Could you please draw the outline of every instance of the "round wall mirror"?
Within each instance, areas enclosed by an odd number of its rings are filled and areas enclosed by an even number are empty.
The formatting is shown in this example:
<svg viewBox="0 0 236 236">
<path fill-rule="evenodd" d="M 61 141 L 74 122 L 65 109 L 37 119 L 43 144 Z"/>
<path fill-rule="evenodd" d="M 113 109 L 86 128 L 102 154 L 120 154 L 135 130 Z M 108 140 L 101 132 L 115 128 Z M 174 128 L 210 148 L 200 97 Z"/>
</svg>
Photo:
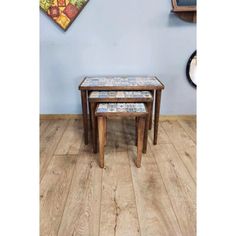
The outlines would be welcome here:
<svg viewBox="0 0 236 236">
<path fill-rule="evenodd" d="M 194 87 L 197 87 L 196 75 L 197 69 L 197 51 L 194 51 L 192 55 L 190 57 L 187 64 L 186 70 L 186 74 L 189 81 Z"/>
</svg>

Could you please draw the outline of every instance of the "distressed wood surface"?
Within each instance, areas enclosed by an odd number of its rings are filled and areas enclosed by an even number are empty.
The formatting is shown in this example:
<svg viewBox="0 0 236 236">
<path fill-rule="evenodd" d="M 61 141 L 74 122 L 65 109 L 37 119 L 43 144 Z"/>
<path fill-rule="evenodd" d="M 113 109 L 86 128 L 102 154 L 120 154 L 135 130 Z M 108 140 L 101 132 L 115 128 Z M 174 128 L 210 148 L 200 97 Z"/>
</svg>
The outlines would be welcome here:
<svg viewBox="0 0 236 236">
<path fill-rule="evenodd" d="M 105 136 L 106 134 L 105 133 L 106 119 L 106 117 L 98 117 L 98 128 L 99 144 L 99 164 L 101 168 L 104 168 L 104 154 Z"/>
<path fill-rule="evenodd" d="M 41 182 L 40 189 L 40 235 L 49 236 L 57 236 L 58 231 L 68 194 L 75 165 L 77 159 L 73 156 L 54 156 Z"/>
<path fill-rule="evenodd" d="M 181 229 L 183 235 L 187 236 L 196 234 L 196 213 L 195 215 L 196 207 L 196 187 L 194 182 L 177 153 L 176 150 L 172 144 L 161 144 L 156 146 L 152 146 L 151 149 L 153 153 L 157 153 L 159 154 L 154 156 L 158 165 L 165 185 L 167 190 L 168 195 L 170 199 Z"/>
<path fill-rule="evenodd" d="M 137 167 L 140 168 L 141 166 L 142 154 L 143 150 L 144 134 L 144 132 L 145 128 L 147 133 L 148 131 L 148 125 L 145 126 L 145 124 L 148 124 L 147 120 L 145 120 L 146 119 L 142 117 L 138 117 L 138 124 L 137 137 L 138 135 L 137 140 L 137 156 L 135 162 Z M 145 118 L 147 119 L 147 117 Z"/>
<path fill-rule="evenodd" d="M 178 120 L 178 122 L 185 131 L 196 144 L 196 123 L 195 121 L 187 120 Z"/>
<path fill-rule="evenodd" d="M 43 134 L 44 136 L 45 131 L 46 131 L 48 126 L 50 123 L 50 121 L 45 121 L 47 120 L 43 121 L 40 121 L 40 138 Z"/>
<path fill-rule="evenodd" d="M 81 144 L 83 134 L 82 123 L 78 120 L 69 120 L 67 127 L 60 140 L 60 141 L 57 146 L 55 153 L 55 155 L 75 155 L 79 153 L 79 151 Z"/>
<path fill-rule="evenodd" d="M 154 137 L 153 144 L 156 145 L 157 143 L 158 134 L 159 124 L 160 109 L 161 103 L 161 97 L 162 91 L 160 90 L 158 91 L 156 91 L 155 96 L 155 101 L 154 118 Z"/>
<path fill-rule="evenodd" d="M 177 152 L 181 158 L 184 164 L 195 182 L 196 180 L 196 145 L 195 143 L 189 136 L 177 121 L 166 121 L 161 123 L 161 124 L 165 131 L 171 142 L 174 146 Z"/>
<path fill-rule="evenodd" d="M 81 101 L 82 105 L 83 119 L 84 136 L 84 142 L 86 146 L 88 143 L 88 116 L 87 103 L 88 91 L 84 90 L 86 91 L 81 91 Z"/>
<path fill-rule="evenodd" d="M 74 236 L 85 235 L 89 235 L 94 236 L 99 235 L 100 216 L 101 186 L 102 169 L 98 165 L 97 158 L 98 157 L 91 152 L 91 146 L 89 145 L 86 146 L 83 144 L 79 153 L 72 181 L 70 190 L 65 207 L 64 212 L 58 234 L 58 236 L 72 235 Z"/>
<path fill-rule="evenodd" d="M 106 101 L 108 98 L 108 102 L 121 102 L 123 99 L 124 101 L 124 102 L 132 100 L 136 101 L 140 101 L 141 100 L 149 102 L 153 100 L 153 99 L 152 95 L 150 91 L 92 91 L 89 96 L 89 101 L 97 102 L 102 101 Z"/>
<path fill-rule="evenodd" d="M 160 173 L 159 169 L 158 169 L 154 158 L 151 152 L 149 152 L 145 155 L 143 155 L 142 166 L 139 170 L 134 164 L 134 159 L 136 158 L 136 154 L 135 149 L 133 144 L 133 140 L 127 132 L 126 137 L 126 141 L 128 144 L 128 152 L 129 160 L 131 168 L 134 190 L 136 198 L 136 204 L 138 211 L 140 226 L 141 235 L 154 236 L 171 235 L 182 235 L 173 209 Z M 125 126 L 127 131 L 130 125 L 128 121 Z M 149 143 L 149 148 L 153 145 Z"/>
<path fill-rule="evenodd" d="M 107 125 L 110 129 L 108 136 L 108 141 L 106 149 L 105 158 L 105 167 L 103 172 L 102 185 L 101 217 L 100 224 L 100 235 L 117 235 L 115 236 L 131 235 L 135 236 L 140 234 L 138 218 L 136 207 L 135 198 L 132 182 L 131 174 L 128 161 L 126 145 L 123 139 L 123 135 L 121 131 L 123 130 L 122 124 L 121 122 L 117 123 L 111 122 Z M 116 132 L 116 139 L 109 138 Z"/>
<path fill-rule="evenodd" d="M 82 128 L 82 120 L 65 121 L 61 120 L 50 121 L 46 129 L 42 122 L 41 126 L 44 130 L 41 136 L 41 186 L 40 207 L 41 211 L 40 236 L 57 235 L 61 236 L 70 235 L 99 236 L 110 235 L 136 235 L 149 236 L 168 235 L 173 236 L 177 235 L 196 236 L 196 186 L 194 177 L 195 170 L 195 153 L 196 145 L 191 136 L 195 131 L 196 124 L 183 124 L 176 121 L 160 122 L 158 141 L 156 147 L 152 143 L 153 132 L 149 132 L 147 154 L 142 155 L 142 167 L 138 169 L 135 164 L 137 156 L 137 148 L 135 144 L 135 121 L 131 119 L 115 119 L 107 121 L 107 143 L 105 147 L 105 169 L 100 169 L 98 162 L 99 155 L 93 153 L 92 145 L 85 145 L 83 141 Z"/>
<path fill-rule="evenodd" d="M 132 77 L 133 76 L 123 77 L 116 77 L 112 76 L 112 77 L 107 76 L 105 77 L 87 77 L 83 80 L 79 86 L 80 91 L 81 90 L 101 90 L 107 91 L 110 90 L 122 90 L 149 90 L 160 89 L 164 89 L 164 86 L 156 77 L 152 76 Z"/>
<path fill-rule="evenodd" d="M 52 122 L 48 125 L 46 130 L 40 139 L 40 180 L 43 177 L 55 151 L 60 140 L 67 126 L 68 122 L 67 120 L 61 120 L 53 122 Z"/>
<path fill-rule="evenodd" d="M 161 125 L 159 125 L 158 132 L 158 137 L 157 144 L 162 144 L 169 143 L 171 142 L 165 131 Z M 152 141 L 153 139 L 154 134 L 151 132 L 149 133 L 149 137 Z"/>
</svg>

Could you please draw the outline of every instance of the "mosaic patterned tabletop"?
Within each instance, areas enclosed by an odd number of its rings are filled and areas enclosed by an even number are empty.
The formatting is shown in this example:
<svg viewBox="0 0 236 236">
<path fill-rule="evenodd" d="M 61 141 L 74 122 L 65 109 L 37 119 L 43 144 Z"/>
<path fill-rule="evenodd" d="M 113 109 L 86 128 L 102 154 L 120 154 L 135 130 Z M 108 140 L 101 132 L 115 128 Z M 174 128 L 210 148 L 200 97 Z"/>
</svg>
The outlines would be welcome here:
<svg viewBox="0 0 236 236">
<path fill-rule="evenodd" d="M 157 78 L 153 76 L 149 76 L 151 77 L 88 77 L 81 83 L 80 88 L 87 87 L 129 87 L 148 86 L 163 86 Z"/>
<path fill-rule="evenodd" d="M 152 97 L 152 96 L 151 92 L 147 91 L 92 91 L 89 96 L 89 98 L 93 99 L 96 98 L 119 98 L 146 98 L 151 99 Z"/>
<path fill-rule="evenodd" d="M 145 113 L 146 111 L 146 109 L 144 103 L 102 103 L 98 105 L 96 112 L 99 113 L 107 113 L 109 112 L 114 113 L 118 112 L 133 113 Z"/>
</svg>

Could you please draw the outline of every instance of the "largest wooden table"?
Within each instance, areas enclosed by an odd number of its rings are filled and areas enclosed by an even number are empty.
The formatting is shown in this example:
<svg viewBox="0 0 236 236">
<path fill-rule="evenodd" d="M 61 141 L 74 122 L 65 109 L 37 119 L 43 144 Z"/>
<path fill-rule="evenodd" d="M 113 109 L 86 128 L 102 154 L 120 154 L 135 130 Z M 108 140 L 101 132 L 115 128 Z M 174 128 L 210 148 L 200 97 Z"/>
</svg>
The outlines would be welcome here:
<svg viewBox="0 0 236 236">
<path fill-rule="evenodd" d="M 143 90 L 152 92 L 153 96 L 155 112 L 154 115 L 154 137 L 153 144 L 156 145 L 157 141 L 158 130 L 160 110 L 161 96 L 162 90 L 164 89 L 164 85 L 154 76 L 129 76 L 125 77 L 111 76 L 101 77 L 85 77 L 79 86 L 79 90 L 81 90 L 81 97 L 83 117 L 84 139 L 86 146 L 88 143 L 88 95 L 90 91 L 116 91 L 118 90 L 139 91 Z"/>
</svg>

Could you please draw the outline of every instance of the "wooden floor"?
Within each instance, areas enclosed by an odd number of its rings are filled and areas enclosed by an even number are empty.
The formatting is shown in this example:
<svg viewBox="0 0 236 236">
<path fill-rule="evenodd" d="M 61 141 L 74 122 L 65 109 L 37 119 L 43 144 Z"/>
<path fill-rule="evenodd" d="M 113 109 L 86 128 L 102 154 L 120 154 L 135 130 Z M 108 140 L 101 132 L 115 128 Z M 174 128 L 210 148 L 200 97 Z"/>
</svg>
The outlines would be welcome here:
<svg viewBox="0 0 236 236">
<path fill-rule="evenodd" d="M 196 236 L 196 160 L 195 156 L 196 142 L 196 121 L 162 121 L 159 128 L 158 145 L 152 146 L 152 132 L 149 133 L 148 152 L 143 156 L 141 169 L 137 169 L 134 163 L 137 148 L 134 146 L 135 134 L 134 120 L 109 120 L 107 144 L 105 154 L 105 170 L 100 169 L 98 165 L 98 155 L 92 153 L 92 145 L 85 146 L 83 141 L 82 120 L 52 120 L 50 121 L 41 121 L 40 128 L 40 137 L 41 141 L 40 150 L 40 181 L 40 236 L 70 236 L 74 235 L 93 236 L 134 236 L 138 235 L 147 236 L 163 236 L 168 235 L 173 236 L 177 235 Z"/>
</svg>

